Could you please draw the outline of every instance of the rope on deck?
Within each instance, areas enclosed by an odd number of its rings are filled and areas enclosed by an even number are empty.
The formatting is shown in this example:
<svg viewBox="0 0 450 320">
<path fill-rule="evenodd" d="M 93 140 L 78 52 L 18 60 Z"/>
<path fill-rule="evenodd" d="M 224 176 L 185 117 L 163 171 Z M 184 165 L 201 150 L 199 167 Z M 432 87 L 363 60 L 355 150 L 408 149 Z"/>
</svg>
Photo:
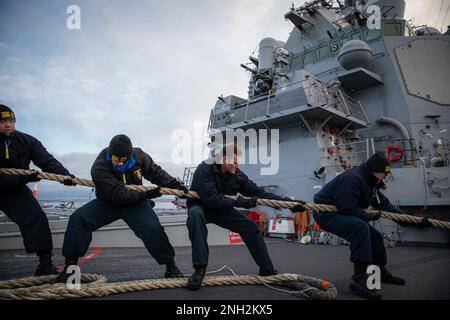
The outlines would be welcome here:
<svg viewBox="0 0 450 320">
<path fill-rule="evenodd" d="M 95 297 L 101 297 L 113 294 L 120 294 L 139 291 L 159 289 L 182 288 L 187 287 L 187 281 L 185 278 L 163 279 L 152 279 L 111 283 L 107 283 L 104 276 L 92 274 L 82 275 L 80 289 L 70 289 L 64 284 L 46 284 L 56 276 L 33 277 L 14 280 L 0 281 L 0 299 L 7 300 L 52 300 L 71 299 Z M 295 295 L 317 300 L 335 300 L 337 296 L 337 289 L 332 283 L 317 278 L 309 277 L 297 274 L 280 274 L 266 277 L 248 275 L 246 276 L 205 276 L 202 286 L 250 285 L 286 285 L 292 283 L 291 288 L 296 288 L 297 291 L 288 292 Z M 93 281 L 90 283 L 82 283 L 87 281 Z"/>
<path fill-rule="evenodd" d="M 48 284 L 49 281 L 55 278 L 54 274 L 49 276 L 29 277 L 17 279 L 0 281 L 0 290 L 13 289 L 23 288 L 33 286 L 38 286 Z M 81 274 L 81 282 L 102 283 L 106 283 L 106 277 L 100 275 L 92 274 Z"/>
<path fill-rule="evenodd" d="M 38 178 L 48 180 L 62 182 L 66 179 L 72 179 L 73 182 L 79 185 L 94 188 L 94 184 L 91 180 L 76 178 L 72 178 L 69 176 L 60 175 L 44 172 L 39 172 Z M 385 211 L 381 211 L 381 217 L 391 220 L 396 221 L 415 223 L 417 224 L 421 222 L 423 217 L 389 212 Z M 290 208 L 298 204 L 298 202 L 267 199 L 263 199 L 257 198 L 257 204 L 277 208 Z M 159 188 L 162 195 L 173 195 L 198 199 L 200 198 L 196 192 L 192 191 L 185 194 L 182 190 L 166 188 Z M 337 211 L 336 207 L 332 205 L 309 203 L 303 205 L 306 209 L 327 212 Z M 19 175 L 28 175 L 36 171 L 11 168 L 0 168 L 0 174 Z M 429 220 L 433 227 L 450 230 L 450 222 L 433 219 L 429 219 Z M 126 187 L 132 190 L 143 192 L 153 189 L 155 187 L 151 187 L 139 185 L 126 185 Z M 380 210 L 364 209 L 366 213 L 373 215 L 377 214 Z M 236 200 L 237 196 L 226 195 L 227 198 Z"/>
</svg>

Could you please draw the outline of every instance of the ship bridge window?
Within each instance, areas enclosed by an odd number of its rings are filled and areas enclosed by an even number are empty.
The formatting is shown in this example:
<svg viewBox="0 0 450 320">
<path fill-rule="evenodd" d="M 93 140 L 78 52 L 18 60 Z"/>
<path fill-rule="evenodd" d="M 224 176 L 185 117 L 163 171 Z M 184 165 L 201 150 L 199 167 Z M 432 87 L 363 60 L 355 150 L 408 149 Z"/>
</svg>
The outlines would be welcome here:
<svg viewBox="0 0 450 320">
<path fill-rule="evenodd" d="M 404 34 L 403 29 L 404 29 L 404 25 L 405 24 L 401 23 L 405 21 L 394 21 L 390 20 L 392 21 L 383 21 L 382 25 L 383 33 L 386 36 L 400 36 Z"/>
<path fill-rule="evenodd" d="M 303 65 L 309 64 L 314 62 L 315 60 L 315 51 L 313 50 L 308 52 L 303 55 L 302 54 Z"/>
<path fill-rule="evenodd" d="M 367 29 L 362 32 L 358 31 L 351 34 L 348 34 L 343 37 L 339 39 L 335 39 L 314 49 L 310 49 L 300 55 L 291 57 L 291 68 L 294 69 L 302 68 L 303 66 L 329 57 L 338 54 L 340 48 L 347 42 L 354 39 L 364 40 L 368 41 L 373 40 L 379 38 L 382 34 L 381 29 L 375 29 L 371 30 Z"/>
<path fill-rule="evenodd" d="M 329 57 L 331 54 L 330 48 L 328 44 L 323 46 L 322 46 L 315 50 L 316 56 L 317 59 L 321 59 Z"/>
<path fill-rule="evenodd" d="M 381 34 L 381 30 L 379 29 L 368 29 L 363 32 L 363 33 L 365 40 L 368 41 L 378 38 Z"/>
</svg>

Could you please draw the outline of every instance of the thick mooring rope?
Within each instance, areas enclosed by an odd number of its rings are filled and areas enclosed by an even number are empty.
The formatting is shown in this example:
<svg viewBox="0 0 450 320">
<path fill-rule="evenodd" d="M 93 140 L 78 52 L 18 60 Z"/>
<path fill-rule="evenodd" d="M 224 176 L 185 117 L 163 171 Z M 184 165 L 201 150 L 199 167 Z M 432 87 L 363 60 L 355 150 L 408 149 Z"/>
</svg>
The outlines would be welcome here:
<svg viewBox="0 0 450 320">
<path fill-rule="evenodd" d="M 72 179 L 73 182 L 79 185 L 94 188 L 94 184 L 91 180 L 76 178 L 72 178 L 69 176 L 60 175 L 44 172 L 39 172 L 38 178 L 55 181 L 62 182 L 66 179 Z M 421 222 L 423 217 L 389 212 L 385 211 L 381 211 L 381 217 L 391 220 L 396 221 L 415 223 L 417 224 Z M 290 208 L 298 204 L 298 202 L 257 198 L 257 204 L 277 208 Z M 199 199 L 199 195 L 193 191 L 185 194 L 182 190 L 166 188 L 161 188 L 160 190 L 161 194 L 181 196 Z M 336 207 L 332 205 L 309 203 L 302 205 L 309 210 L 314 210 L 322 212 L 332 212 L 337 211 Z M 36 171 L 10 168 L 0 168 L 0 174 L 21 175 L 28 175 Z M 433 219 L 429 219 L 429 220 L 433 227 L 450 230 L 450 222 Z M 153 189 L 155 187 L 151 187 L 139 185 L 126 185 L 126 187 L 132 190 L 143 192 Z M 375 215 L 380 211 L 371 209 L 365 209 L 364 211 L 370 215 Z M 237 199 L 237 196 L 232 196 L 226 195 L 227 198 L 233 199 Z"/>
<path fill-rule="evenodd" d="M 11 289 L 16 289 L 29 287 L 33 286 L 48 285 L 49 281 L 54 279 L 56 277 L 53 275 L 48 275 L 50 276 L 29 277 L 17 279 L 0 281 L 0 293 L 4 290 Z M 106 277 L 101 275 L 91 274 L 81 274 L 81 282 L 85 283 L 87 282 L 99 284 L 100 283 L 106 283 Z"/>
<path fill-rule="evenodd" d="M 95 297 L 101 297 L 113 294 L 119 294 L 140 291 L 158 289 L 183 288 L 188 284 L 186 278 L 162 279 L 152 279 L 111 283 L 107 283 L 105 277 L 97 275 L 86 274 L 82 276 L 80 289 L 69 289 L 66 284 L 47 284 L 47 282 L 56 276 L 33 277 L 15 280 L 0 281 L 0 299 L 9 300 L 52 300 L 71 299 Z M 332 283 L 319 279 L 296 274 L 281 274 L 266 277 L 254 276 L 205 276 L 201 286 L 251 285 L 288 285 L 292 288 L 296 288 L 298 290 L 289 292 L 295 295 L 317 300 L 335 300 L 337 296 L 337 289 Z M 85 281 L 94 281 L 86 285 Z"/>
</svg>

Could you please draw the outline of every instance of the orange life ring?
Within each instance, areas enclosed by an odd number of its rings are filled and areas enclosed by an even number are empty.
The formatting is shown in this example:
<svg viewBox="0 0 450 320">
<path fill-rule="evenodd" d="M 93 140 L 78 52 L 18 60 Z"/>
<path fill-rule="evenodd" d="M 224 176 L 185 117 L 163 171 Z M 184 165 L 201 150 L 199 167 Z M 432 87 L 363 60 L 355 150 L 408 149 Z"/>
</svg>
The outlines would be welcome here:
<svg viewBox="0 0 450 320">
<path fill-rule="evenodd" d="M 392 145 L 389 145 L 386 150 L 386 158 L 392 162 L 396 162 L 396 161 L 400 160 L 403 154 L 403 150 L 396 144 Z M 396 153 L 392 156 L 391 157 L 391 152 L 393 151 Z"/>
</svg>

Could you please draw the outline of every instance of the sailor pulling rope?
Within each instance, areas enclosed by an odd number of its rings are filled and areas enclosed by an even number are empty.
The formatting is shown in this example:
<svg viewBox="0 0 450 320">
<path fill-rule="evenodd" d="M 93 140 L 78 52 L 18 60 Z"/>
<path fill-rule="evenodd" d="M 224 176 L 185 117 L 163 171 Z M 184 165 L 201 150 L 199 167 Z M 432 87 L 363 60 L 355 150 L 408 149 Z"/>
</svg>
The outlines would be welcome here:
<svg viewBox="0 0 450 320">
<path fill-rule="evenodd" d="M 381 213 L 381 217 L 384 218 L 395 221 L 415 223 L 420 224 L 422 221 L 422 217 L 370 209 L 363 210 L 369 215 L 377 215 Z M 94 184 L 91 180 L 76 178 L 68 176 L 53 174 L 45 172 L 39 172 L 38 177 L 47 180 L 61 182 L 68 179 L 72 179 L 72 181 L 78 185 L 94 188 Z M 290 208 L 298 205 L 298 202 L 267 199 L 263 199 L 257 198 L 257 204 L 277 208 Z M 185 194 L 182 190 L 166 188 L 160 188 L 160 193 L 166 195 L 173 195 L 182 197 L 199 198 L 198 193 L 191 191 Z M 306 203 L 302 205 L 307 209 L 322 212 L 332 212 L 336 211 L 336 207 L 332 205 L 328 205 L 311 203 Z M 36 171 L 10 168 L 0 168 L 0 174 L 19 175 L 29 175 L 34 173 Z M 450 230 L 450 222 L 433 219 L 429 219 L 429 221 L 433 227 Z M 126 188 L 137 191 L 146 192 L 156 188 L 152 187 L 139 185 L 126 185 Z M 238 196 L 227 196 L 225 197 L 236 200 Z"/>
</svg>

